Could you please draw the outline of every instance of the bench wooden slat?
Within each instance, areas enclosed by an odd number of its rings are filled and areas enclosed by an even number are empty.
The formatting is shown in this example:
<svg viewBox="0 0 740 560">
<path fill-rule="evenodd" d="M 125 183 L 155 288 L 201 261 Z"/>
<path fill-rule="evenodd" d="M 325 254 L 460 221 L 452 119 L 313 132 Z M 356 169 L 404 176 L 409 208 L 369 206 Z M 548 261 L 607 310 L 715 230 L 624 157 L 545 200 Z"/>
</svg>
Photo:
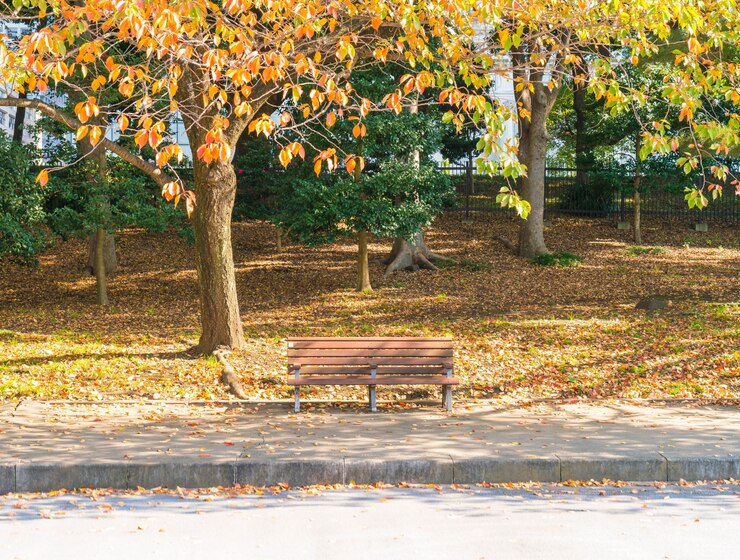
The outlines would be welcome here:
<svg viewBox="0 0 740 560">
<path fill-rule="evenodd" d="M 310 377 L 288 378 L 288 385 L 294 386 L 299 385 L 417 385 L 421 384 L 442 385 L 456 385 L 460 383 L 457 378 L 442 376 L 387 376 L 377 377 L 374 379 L 370 376 L 353 376 L 338 376 L 330 377 L 326 376 Z"/>
<path fill-rule="evenodd" d="M 398 348 L 386 349 L 362 349 L 352 348 L 330 349 L 288 349 L 288 357 L 417 357 L 453 357 L 453 348 L 441 349 L 402 349 Z"/>
<path fill-rule="evenodd" d="M 443 341 L 448 341 L 452 342 L 452 337 L 288 337 L 287 342 L 312 341 L 354 341 L 358 342 L 373 341 L 392 341 L 396 340 L 411 341 L 432 341 L 436 342 Z"/>
<path fill-rule="evenodd" d="M 411 357 L 328 357 L 324 358 L 318 357 L 290 357 L 289 355 L 288 360 L 289 365 L 299 364 L 304 365 L 371 365 L 371 362 L 376 365 L 380 366 L 387 365 L 452 365 L 452 357 L 421 357 L 417 358 Z"/>
<path fill-rule="evenodd" d="M 300 375 L 370 375 L 371 371 L 370 364 L 360 367 L 334 366 L 306 366 L 302 365 L 300 369 Z M 441 375 L 447 373 L 447 368 L 438 364 L 430 366 L 409 367 L 399 366 L 383 366 L 377 368 L 377 375 Z M 291 369 L 288 373 L 294 373 Z"/>
<path fill-rule="evenodd" d="M 351 341 L 347 340 L 329 341 L 319 341 L 301 340 L 293 341 L 288 343 L 288 348 L 293 350 L 304 349 L 342 349 L 344 348 L 355 349 L 445 349 L 452 348 L 452 340 L 429 341 L 425 340 L 421 341 L 409 341 L 402 339 L 382 339 L 384 340 Z"/>
</svg>

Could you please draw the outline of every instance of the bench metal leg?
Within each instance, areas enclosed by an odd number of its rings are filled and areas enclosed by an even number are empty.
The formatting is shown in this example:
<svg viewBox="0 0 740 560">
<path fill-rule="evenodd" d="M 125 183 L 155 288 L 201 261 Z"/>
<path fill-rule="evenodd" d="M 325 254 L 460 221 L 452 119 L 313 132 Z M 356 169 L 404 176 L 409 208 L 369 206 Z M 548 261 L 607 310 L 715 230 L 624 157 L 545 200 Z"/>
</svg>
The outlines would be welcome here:
<svg viewBox="0 0 740 560">
<path fill-rule="evenodd" d="M 377 412 L 376 399 L 376 386 L 374 385 L 369 385 L 368 387 L 370 407 L 372 412 Z"/>
<path fill-rule="evenodd" d="M 449 385 L 444 385 L 443 388 L 443 392 L 442 405 L 447 411 L 452 412 L 452 387 Z"/>
<path fill-rule="evenodd" d="M 300 386 L 295 386 L 295 397 L 294 412 L 298 413 L 300 410 Z"/>
</svg>

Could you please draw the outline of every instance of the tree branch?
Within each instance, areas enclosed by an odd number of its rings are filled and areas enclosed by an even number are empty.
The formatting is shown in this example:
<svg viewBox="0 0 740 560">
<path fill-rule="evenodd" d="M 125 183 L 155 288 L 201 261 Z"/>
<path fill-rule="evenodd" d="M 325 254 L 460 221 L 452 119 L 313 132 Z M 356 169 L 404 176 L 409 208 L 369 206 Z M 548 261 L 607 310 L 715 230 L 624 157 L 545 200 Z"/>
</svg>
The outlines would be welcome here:
<svg viewBox="0 0 740 560">
<path fill-rule="evenodd" d="M 129 150 L 106 138 L 102 138 L 99 142 L 103 147 L 153 178 L 158 184 L 162 185 L 175 180 L 160 169 Z M 82 124 L 78 120 L 55 107 L 38 99 L 11 98 L 0 98 L 0 106 L 9 106 L 30 108 L 36 110 L 65 125 L 72 131 L 77 130 Z"/>
</svg>

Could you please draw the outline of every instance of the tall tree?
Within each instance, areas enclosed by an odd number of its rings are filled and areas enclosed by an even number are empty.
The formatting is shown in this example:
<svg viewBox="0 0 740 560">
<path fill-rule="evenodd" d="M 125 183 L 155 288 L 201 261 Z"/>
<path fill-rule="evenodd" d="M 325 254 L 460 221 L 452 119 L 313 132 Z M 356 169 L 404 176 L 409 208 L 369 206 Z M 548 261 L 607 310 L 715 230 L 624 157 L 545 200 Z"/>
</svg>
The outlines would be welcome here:
<svg viewBox="0 0 740 560">
<path fill-rule="evenodd" d="M 644 92 L 619 78 L 618 65 L 635 64 L 654 55 L 663 44 L 676 48 L 670 77 L 658 95 L 662 104 L 677 106 L 682 127 L 695 139 L 686 158 L 688 171 L 701 167 L 718 179 L 726 178 L 730 171 L 717 157 L 739 143 L 737 107 L 739 103 L 737 60 L 724 58 L 723 47 L 732 48 L 739 39 L 740 17 L 735 0 L 684 0 L 669 4 L 655 0 L 627 0 L 600 2 L 593 0 L 571 0 L 507 2 L 500 0 L 483 0 L 471 13 L 475 31 L 471 34 L 472 58 L 463 56 L 458 65 L 470 86 L 479 87 L 492 75 L 501 75 L 514 82 L 516 106 L 511 110 L 486 100 L 484 95 L 463 93 L 454 87 L 443 94 L 445 100 L 452 100 L 458 110 L 449 118 L 460 127 L 468 120 L 485 120 L 487 131 L 478 144 L 484 155 L 479 162 L 481 169 L 491 172 L 501 171 L 510 178 L 522 177 L 521 193 L 515 192 L 513 186 L 503 190 L 498 199 L 501 204 L 514 207 L 526 218 L 520 226 L 518 253 L 528 258 L 548 251 L 543 235 L 545 162 L 548 141 L 547 118 L 567 76 L 588 83 L 588 90 L 615 112 L 627 111 L 644 100 Z M 671 135 L 660 123 L 644 123 L 640 157 L 672 150 Z M 505 146 L 501 122 L 506 119 L 516 119 L 519 129 L 519 146 Z M 727 123 L 720 122 L 713 113 L 713 99 L 729 99 L 734 105 Z M 704 206 L 707 201 L 702 189 L 714 187 L 712 182 L 693 190 L 687 197 L 689 205 Z M 592 63 L 587 75 L 583 66 L 584 59 Z M 613 57 L 618 50 L 627 51 L 627 57 Z"/>
<path fill-rule="evenodd" d="M 200 351 L 210 352 L 220 346 L 236 348 L 245 346 L 234 273 L 230 223 L 235 194 L 235 175 L 231 160 L 236 142 L 244 130 L 269 136 L 277 125 L 270 117 L 270 102 L 277 94 L 298 99 L 305 93 L 309 99 L 300 109 L 321 119 L 331 111 L 353 112 L 361 119 L 367 115 L 370 102 L 355 95 L 348 78 L 361 55 L 386 60 L 391 52 L 417 64 L 431 57 L 427 21 L 451 43 L 458 40 L 448 32 L 465 13 L 463 3 L 451 2 L 445 11 L 429 10 L 410 0 L 390 4 L 382 0 L 358 0 L 343 2 L 276 0 L 226 0 L 221 4 L 200 0 L 138 2 L 133 0 L 86 0 L 74 3 L 63 0 L 14 0 L 15 8 L 35 8 L 41 15 L 54 14 L 50 23 L 24 38 L 19 45 L 0 42 L 0 82 L 30 92 L 45 92 L 51 83 L 63 82 L 72 88 L 81 76 L 92 80 L 90 89 L 82 91 L 85 99 L 76 105 L 74 119 L 38 98 L 22 100 L 6 94 L 0 104 L 37 109 L 75 130 L 79 139 L 86 137 L 146 172 L 159 182 L 167 199 L 182 200 L 193 214 L 201 307 Z M 177 116 L 182 118 L 194 156 L 194 189 L 187 189 L 168 162 L 180 155 L 180 147 L 166 135 L 168 121 Z M 100 115 L 104 123 L 116 121 L 115 134 L 132 135 L 138 147 L 155 150 L 152 162 L 108 137 L 106 127 L 91 120 Z M 105 106 L 102 91 L 116 88 L 126 101 Z M 282 147 L 284 161 L 304 152 L 298 141 Z M 140 60 L 132 64 L 121 52 L 138 54 Z M 39 175 L 41 184 L 49 178 L 46 171 Z M 323 163 L 334 156 L 323 150 Z"/>
</svg>

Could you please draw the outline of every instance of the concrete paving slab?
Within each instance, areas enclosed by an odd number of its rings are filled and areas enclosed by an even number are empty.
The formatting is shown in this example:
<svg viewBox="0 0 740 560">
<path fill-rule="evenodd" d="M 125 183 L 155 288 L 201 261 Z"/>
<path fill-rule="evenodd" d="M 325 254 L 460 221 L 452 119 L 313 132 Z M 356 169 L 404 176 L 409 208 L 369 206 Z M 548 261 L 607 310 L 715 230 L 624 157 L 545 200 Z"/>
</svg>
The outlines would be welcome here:
<svg viewBox="0 0 740 560">
<path fill-rule="evenodd" d="M 586 479 L 645 480 L 738 478 L 738 461 L 702 461 L 714 457 L 740 457 L 740 408 L 736 406 L 705 406 L 674 404 L 639 406 L 627 403 L 458 403 L 452 415 L 434 406 L 402 409 L 380 406 L 377 414 L 368 413 L 364 403 L 349 407 L 331 407 L 306 404 L 304 413 L 293 414 L 289 403 L 252 404 L 124 403 L 79 404 L 25 401 L 19 405 L 0 405 L 0 464 L 22 463 L 18 478 L 19 488 L 48 489 L 79 486 L 212 486 L 238 483 L 255 485 L 286 482 L 292 486 L 318 483 L 400 481 L 435 483 Z M 0 472 L 0 488 L 10 488 L 8 471 Z"/>
</svg>

